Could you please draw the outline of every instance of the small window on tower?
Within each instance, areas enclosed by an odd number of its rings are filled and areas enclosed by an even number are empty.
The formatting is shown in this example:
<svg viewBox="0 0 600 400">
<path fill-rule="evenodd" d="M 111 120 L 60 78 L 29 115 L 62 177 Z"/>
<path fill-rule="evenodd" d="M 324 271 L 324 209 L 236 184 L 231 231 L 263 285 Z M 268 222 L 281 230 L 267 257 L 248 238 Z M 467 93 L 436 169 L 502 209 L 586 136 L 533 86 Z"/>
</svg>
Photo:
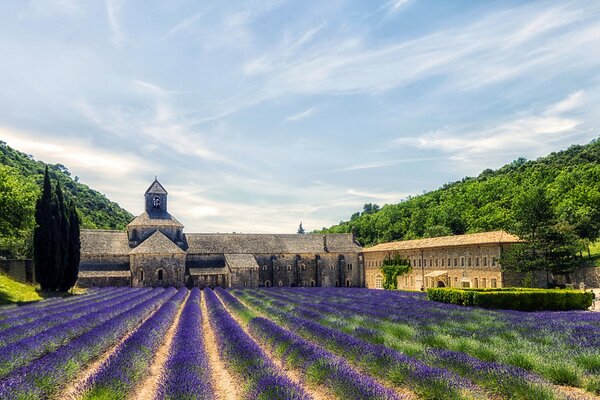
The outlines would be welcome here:
<svg viewBox="0 0 600 400">
<path fill-rule="evenodd" d="M 156 195 L 153 199 L 153 208 L 159 208 L 160 206 L 160 198 L 157 196 Z"/>
</svg>

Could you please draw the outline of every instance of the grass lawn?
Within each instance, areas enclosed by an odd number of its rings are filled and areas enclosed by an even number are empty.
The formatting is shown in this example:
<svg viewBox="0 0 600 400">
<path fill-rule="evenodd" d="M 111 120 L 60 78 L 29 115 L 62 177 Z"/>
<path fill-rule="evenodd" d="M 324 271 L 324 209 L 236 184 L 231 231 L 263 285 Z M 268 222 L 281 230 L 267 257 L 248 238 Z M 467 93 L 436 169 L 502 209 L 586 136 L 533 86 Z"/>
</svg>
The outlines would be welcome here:
<svg viewBox="0 0 600 400">
<path fill-rule="evenodd" d="M 0 304 L 6 304 L 36 301 L 44 298 L 36 291 L 36 286 L 29 284 L 24 284 L 13 280 L 4 274 L 0 274 Z"/>
</svg>

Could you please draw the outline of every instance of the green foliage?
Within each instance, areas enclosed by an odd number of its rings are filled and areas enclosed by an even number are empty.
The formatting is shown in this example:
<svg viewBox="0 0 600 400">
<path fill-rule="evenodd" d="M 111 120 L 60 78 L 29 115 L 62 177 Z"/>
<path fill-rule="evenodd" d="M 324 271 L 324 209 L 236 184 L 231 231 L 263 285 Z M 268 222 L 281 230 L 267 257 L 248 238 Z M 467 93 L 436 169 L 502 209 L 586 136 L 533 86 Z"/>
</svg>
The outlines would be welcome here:
<svg viewBox="0 0 600 400">
<path fill-rule="evenodd" d="M 384 276 L 384 280 L 383 285 L 384 289 L 389 290 L 393 290 L 397 289 L 397 278 L 411 271 L 411 267 L 409 261 L 401 257 L 399 254 L 395 253 L 393 256 L 383 260 L 382 267 L 382 272 Z"/>
<path fill-rule="evenodd" d="M 104 195 L 78 182 L 79 177 L 72 177 L 67 168 L 61 164 L 53 165 L 34 160 L 32 156 L 17 151 L 0 141 L 0 216 L 0 256 L 8 258 L 20 258 L 31 257 L 33 252 L 33 229 L 35 225 L 34 210 L 36 201 L 39 197 L 46 166 L 52 180 L 60 183 L 66 204 L 72 201 L 79 213 L 82 228 L 95 229 L 114 229 L 121 230 L 131 221 L 133 215 L 107 199 Z"/>
<path fill-rule="evenodd" d="M 593 293 L 574 290 L 540 289 L 516 288 L 479 289 L 435 288 L 427 288 L 427 295 L 429 300 L 468 306 L 476 306 L 485 308 L 510 309 L 525 311 L 556 310 L 564 311 L 577 309 L 586 310 L 592 305 Z"/>
<path fill-rule="evenodd" d="M 22 258 L 31 251 L 31 245 L 30 234 L 34 225 L 34 208 L 35 202 L 39 195 L 39 189 L 31 177 L 21 176 L 15 168 L 7 166 L 0 165 L 0 216 L 0 256 L 10 256 L 18 258 Z"/>
<path fill-rule="evenodd" d="M 305 234 L 305 228 L 304 230 L 302 222 L 300 222 L 299 227 L 297 231 L 297 234 Z"/>
<path fill-rule="evenodd" d="M 59 182 L 53 190 L 49 177 L 48 168 L 45 169 L 44 180 L 42 195 L 36 205 L 35 215 L 36 225 L 34 232 L 34 254 L 36 278 L 40 285 L 42 290 L 51 291 L 59 290 L 66 291 L 74 285 L 77 279 L 78 271 L 80 245 L 79 222 L 76 209 L 72 203 L 66 206 Z"/>
<path fill-rule="evenodd" d="M 550 210 L 556 222 L 565 222 L 572 226 L 579 239 L 586 240 L 588 245 L 596 241 L 600 236 L 600 139 L 583 146 L 572 146 L 568 149 L 533 161 L 528 161 L 521 158 L 497 170 L 486 169 L 476 178 L 465 178 L 460 181 L 443 185 L 440 189 L 407 199 L 397 204 L 390 204 L 374 210 L 366 205 L 363 212 L 353 214 L 351 219 L 324 230 L 325 233 L 354 233 L 356 238 L 365 246 L 396 240 L 404 240 L 453 234 L 472 233 L 502 229 L 514 232 L 521 217 L 516 214 L 513 206 L 521 193 L 529 188 L 541 187 L 550 206 Z"/>
</svg>

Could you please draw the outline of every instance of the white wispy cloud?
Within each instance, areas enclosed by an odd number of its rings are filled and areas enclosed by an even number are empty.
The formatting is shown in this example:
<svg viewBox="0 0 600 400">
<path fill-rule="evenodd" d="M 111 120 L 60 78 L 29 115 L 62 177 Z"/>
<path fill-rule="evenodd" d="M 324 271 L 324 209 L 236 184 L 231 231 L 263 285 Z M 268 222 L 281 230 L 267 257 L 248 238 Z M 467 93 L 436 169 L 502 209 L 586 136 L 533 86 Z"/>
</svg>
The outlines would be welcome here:
<svg viewBox="0 0 600 400">
<path fill-rule="evenodd" d="M 170 29 L 165 35 L 165 37 L 169 37 L 181 31 L 182 31 L 186 30 L 192 26 L 199 20 L 203 17 L 204 13 L 197 13 L 187 18 L 186 18 Z"/>
<path fill-rule="evenodd" d="M 468 161 L 498 153 L 530 154 L 533 149 L 537 155 L 542 155 L 554 142 L 564 140 L 565 136 L 576 132 L 582 121 L 567 114 L 583 104 L 584 100 L 584 92 L 580 90 L 570 94 L 560 101 L 550 105 L 539 111 L 528 111 L 517 114 L 495 126 L 468 132 L 452 129 L 443 129 L 412 137 L 404 137 L 394 140 L 394 145 L 409 145 L 420 149 L 435 150 L 450 154 L 452 158 L 457 160 Z"/>
<path fill-rule="evenodd" d="M 311 107 L 306 110 L 289 116 L 283 121 L 286 122 L 294 122 L 305 119 L 309 117 L 313 114 L 314 110 L 314 107 Z"/>
<path fill-rule="evenodd" d="M 120 0 L 105 0 L 106 12 L 107 20 L 110 31 L 111 41 L 116 47 L 121 47 L 123 40 L 123 33 L 120 24 L 119 25 Z"/>
</svg>

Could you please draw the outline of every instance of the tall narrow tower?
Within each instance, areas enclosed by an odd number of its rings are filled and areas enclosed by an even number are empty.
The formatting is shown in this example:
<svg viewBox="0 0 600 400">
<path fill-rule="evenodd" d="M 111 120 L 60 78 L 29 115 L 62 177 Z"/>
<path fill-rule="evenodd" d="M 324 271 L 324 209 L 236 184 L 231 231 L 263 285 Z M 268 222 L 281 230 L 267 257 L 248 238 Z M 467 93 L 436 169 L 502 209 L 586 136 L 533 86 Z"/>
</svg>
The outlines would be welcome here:
<svg viewBox="0 0 600 400">
<path fill-rule="evenodd" d="M 151 219 L 155 219 L 168 218 L 169 216 L 167 209 L 167 198 L 168 194 L 164 187 L 160 184 L 156 178 L 150 186 L 145 193 L 145 210 L 148 214 Z"/>
</svg>

